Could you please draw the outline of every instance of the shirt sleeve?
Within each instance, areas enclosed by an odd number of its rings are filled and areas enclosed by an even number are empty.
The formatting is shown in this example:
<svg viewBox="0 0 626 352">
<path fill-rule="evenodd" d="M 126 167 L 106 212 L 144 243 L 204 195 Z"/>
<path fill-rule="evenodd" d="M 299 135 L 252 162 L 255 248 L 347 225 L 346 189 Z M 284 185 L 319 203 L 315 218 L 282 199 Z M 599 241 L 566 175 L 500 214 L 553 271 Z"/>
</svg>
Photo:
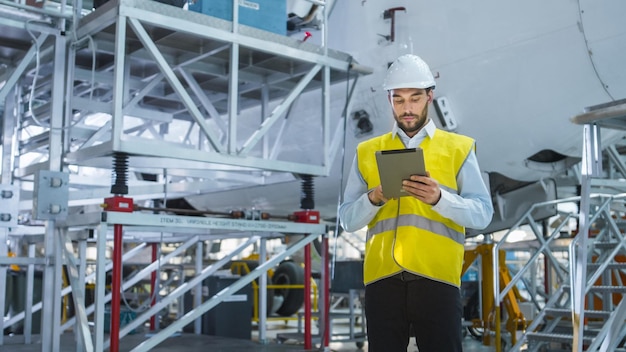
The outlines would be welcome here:
<svg viewBox="0 0 626 352">
<path fill-rule="evenodd" d="M 368 195 L 369 191 L 365 182 L 358 169 L 357 158 L 355 155 L 348 177 L 346 188 L 344 192 L 344 200 L 340 206 L 339 211 L 340 222 L 345 231 L 352 232 L 356 231 L 366 226 L 374 217 L 380 208 L 380 206 L 373 205 L 369 200 Z"/>
<path fill-rule="evenodd" d="M 493 214 L 493 207 L 489 192 L 483 180 L 475 153 L 472 151 L 456 177 L 459 188 L 459 194 L 452 193 L 441 188 L 441 198 L 437 204 L 432 208 L 443 216 L 452 220 L 462 226 L 475 229 L 483 229 L 490 224 Z M 348 178 L 343 201 L 339 209 L 340 222 L 345 231 L 353 232 L 365 227 L 373 218 L 381 207 L 371 204 L 367 195 L 369 191 L 365 182 L 358 169 L 357 159 L 355 155 Z"/>
<path fill-rule="evenodd" d="M 440 201 L 432 208 L 441 215 L 449 219 L 462 226 L 475 229 L 484 229 L 490 224 L 493 214 L 493 207 L 490 194 L 485 184 L 480 171 L 475 153 L 472 151 L 463 165 L 457 177 L 457 181 L 459 194 L 452 193 L 442 188 Z"/>
</svg>

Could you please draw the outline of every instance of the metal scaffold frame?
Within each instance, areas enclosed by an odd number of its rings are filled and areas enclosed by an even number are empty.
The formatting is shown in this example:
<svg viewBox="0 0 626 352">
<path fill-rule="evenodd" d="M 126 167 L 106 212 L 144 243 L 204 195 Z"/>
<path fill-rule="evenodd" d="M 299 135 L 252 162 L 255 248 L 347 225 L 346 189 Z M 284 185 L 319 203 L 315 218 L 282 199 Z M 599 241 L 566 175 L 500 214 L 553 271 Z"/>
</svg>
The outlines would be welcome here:
<svg viewBox="0 0 626 352">
<path fill-rule="evenodd" d="M 503 350 L 504 342 L 502 331 L 505 324 L 502 312 L 507 313 L 506 325 L 511 341 L 511 346 L 507 351 L 539 351 L 557 344 L 567 345 L 574 351 L 607 351 L 622 350 L 625 333 L 624 324 L 626 317 L 626 290 L 623 284 L 624 280 L 626 247 L 623 230 L 626 193 L 619 181 L 601 178 L 608 176 L 613 178 L 617 172 L 624 176 L 625 164 L 614 145 L 602 149 L 600 134 L 602 128 L 626 130 L 626 99 L 588 108 L 584 113 L 573 118 L 574 123 L 582 125 L 583 154 L 580 173 L 581 183 L 580 196 L 532 205 L 492 248 L 491 256 L 497 258 L 502 249 L 513 245 L 506 243 L 507 237 L 523 225 L 531 229 L 534 237 L 528 259 L 515 275 L 503 280 L 499 272 L 508 267 L 504 260 L 492 260 L 493 281 L 492 292 L 494 320 L 486 325 L 495 332 L 496 351 Z M 538 312 L 531 311 L 528 321 L 523 315 L 516 316 L 503 309 L 522 285 L 532 294 L 530 298 Z M 542 227 L 531 215 L 546 207 L 553 207 L 563 203 L 577 204 L 576 212 L 559 211 L 559 219 L 553 223 L 548 233 L 545 222 Z M 535 280 L 525 280 L 524 276 L 535 271 L 539 264 L 543 264 L 546 278 L 539 290 L 532 288 Z M 569 235 L 561 232 L 565 224 L 573 219 L 577 220 L 576 231 Z M 603 151 L 608 155 L 608 163 L 604 164 L 602 159 Z M 601 193 L 609 190 L 609 194 Z"/>
<path fill-rule="evenodd" d="M 583 125 L 583 152 L 582 159 L 580 220 L 581 234 L 576 244 L 572 247 L 571 251 L 573 258 L 571 265 L 572 272 L 571 277 L 573 281 L 571 290 L 572 304 L 572 319 L 574 326 L 573 348 L 579 350 L 583 349 L 585 334 L 585 311 L 586 305 L 585 298 L 595 281 L 603 270 L 597 270 L 588 282 L 587 268 L 590 261 L 588 257 L 589 247 L 590 218 L 593 214 L 590 206 L 592 179 L 601 177 L 603 173 L 601 138 L 600 140 L 601 127 L 612 129 L 626 130 L 626 101 L 622 100 L 587 108 L 584 114 L 573 117 L 572 122 Z M 617 345 L 623 337 L 623 323 L 626 318 L 626 299 L 623 295 L 620 303 L 604 326 L 601 333 L 590 346 L 589 350 L 607 351 L 614 350 Z M 615 224 L 611 229 L 619 240 L 619 244 L 611 252 L 610 259 L 621 250 L 624 249 L 623 235 Z M 610 148 L 608 156 L 612 155 Z M 605 269 L 607 264 L 600 268 Z"/>
<path fill-rule="evenodd" d="M 69 48 L 66 116 L 65 127 L 67 131 L 65 161 L 70 164 L 104 167 L 113 151 L 135 155 L 131 165 L 152 169 L 168 165 L 174 169 L 204 169 L 209 162 L 212 166 L 209 171 L 181 174 L 209 176 L 230 171 L 240 174 L 257 170 L 305 174 L 317 176 L 327 175 L 342 138 L 340 120 L 335 127 L 330 117 L 330 83 L 355 79 L 359 73 L 367 73 L 347 55 L 291 38 L 243 26 L 233 26 L 231 22 L 193 12 L 174 9 L 170 6 L 147 0 L 111 1 L 82 19 Z M 280 151 L 285 145 L 284 129 L 291 106 L 303 92 L 321 90 L 320 139 L 311 162 L 303 163 L 299 157 L 280 161 Z M 252 106 L 261 106 L 259 121 L 241 120 L 240 111 Z M 161 131 L 184 127 L 185 139 L 174 142 Z M 17 175 L 28 175 L 47 164 L 43 162 L 18 169 Z M 84 123 L 100 113 L 111 117 L 96 125 Z M 46 103 L 37 109 L 38 120 L 44 124 L 47 120 Z M 255 176 L 240 182 L 254 183 Z M 46 133 L 36 141 L 41 145 Z M 36 150 L 35 139 L 31 137 L 30 142 Z"/>
<path fill-rule="evenodd" d="M 80 9 L 82 2 L 78 1 L 74 10 L 66 3 L 48 3 L 58 7 L 56 11 L 3 2 L 0 6 L 0 27 L 16 28 L 14 69 L 0 89 L 0 99 L 4 105 L 2 164 L 2 184 L 17 188 L 20 212 L 31 210 L 38 195 L 37 182 L 40 171 L 71 173 L 65 188 L 70 202 L 42 218 L 32 217 L 31 221 L 45 225 L 43 233 L 36 236 L 41 242 L 45 258 L 36 257 L 33 244 L 29 245 L 28 257 L 19 257 L 12 262 L 28 265 L 31 279 L 34 264 L 43 266 L 43 291 L 47 292 L 41 304 L 27 306 L 26 312 L 41 310 L 43 329 L 41 333 L 42 350 L 59 351 L 61 332 L 75 326 L 77 337 L 77 347 L 87 351 L 103 349 L 104 272 L 110 269 L 102 249 L 110 224 L 141 227 L 163 215 L 131 214 L 108 213 L 107 220 L 99 224 L 97 273 L 98 297 L 95 306 L 84 307 L 85 257 L 73 254 L 69 227 L 86 222 L 67 208 L 99 203 L 111 193 L 108 186 L 80 173 L 81 168 L 110 169 L 112 155 L 132 155 L 129 168 L 138 173 L 168 173 L 161 181 L 131 185 L 129 194 L 140 200 L 159 199 L 294 179 L 294 175 L 326 176 L 342 143 L 345 114 L 333 120 L 330 103 L 331 85 L 340 82 L 354 82 L 346 98 L 348 102 L 359 75 L 372 73 L 369 69 L 359 66 L 349 55 L 326 48 L 326 31 L 322 23 L 322 46 L 237 24 L 238 6 L 233 6 L 233 22 L 226 21 L 147 0 L 111 0 L 93 12 Z M 258 277 L 262 288 L 266 285 L 264 271 L 326 231 L 323 225 L 231 219 L 231 231 L 270 231 L 257 226 L 277 225 L 273 232 L 308 233 L 304 240 L 261 265 L 223 294 L 183 318 L 187 324 L 216 305 L 229 294 Z M 315 145 L 306 156 L 289 154 L 287 132 L 291 109 L 300 95 L 319 93 L 321 115 L 314 122 L 319 128 Z M 62 312 L 61 299 L 71 291 L 77 315 L 61 326 L 57 323 Z M 0 231 L 2 241 L 29 231 L 22 224 Z M 0 281 L 6 276 L 7 248 L 0 246 Z M 169 333 L 164 331 L 134 350 L 148 350 Z M 92 342 L 86 315 L 96 312 L 96 331 Z M 62 289 L 62 265 L 70 269 L 70 286 Z M 260 241 L 261 257 L 265 257 L 265 236 L 251 236 L 247 243 Z M 265 299 L 261 298 L 260 325 L 265 320 Z M 81 255 L 86 247 L 86 237 L 78 240 Z M 324 10 L 324 19 L 328 16 L 326 2 L 316 1 Z M 208 276 L 214 269 L 204 268 L 201 275 Z M 21 187 L 20 183 L 32 184 L 34 178 L 35 188 Z M 202 222 L 201 228 L 220 228 Z M 29 318 L 13 316 L 11 322 Z M 31 343 L 29 332 L 24 343 Z"/>
<path fill-rule="evenodd" d="M 107 233 L 113 225 L 122 225 L 126 228 L 137 228 L 141 238 L 141 229 L 150 230 L 173 231 L 180 236 L 187 232 L 191 234 L 176 251 L 183 251 L 209 236 L 216 238 L 225 236 L 232 231 L 239 231 L 243 239 L 248 238 L 233 251 L 216 262 L 206 267 L 199 267 L 194 278 L 183 284 L 142 314 L 119 330 L 118 338 L 122 338 L 156 314 L 174 300 L 196 287 L 248 247 L 260 241 L 261 258 L 265 258 L 264 240 L 282 235 L 276 231 L 288 233 L 304 233 L 308 235 L 284 251 L 266 260 L 261 259 L 258 267 L 186 314 L 175 322 L 135 347 L 133 351 L 147 351 L 192 322 L 243 287 L 260 277 L 260 305 L 265 307 L 266 301 L 264 296 L 266 284 L 262 278 L 264 273 L 297 251 L 309 245 L 313 240 L 326 233 L 326 225 L 268 221 L 255 221 L 220 218 L 196 217 L 135 213 L 106 212 L 102 222 L 99 226 L 97 240 L 98 262 L 96 266 L 96 282 L 104 282 L 107 264 L 105 258 Z M 111 293 L 105 295 L 105 285 L 99 285 L 96 290 L 94 347 L 96 351 L 111 347 L 109 344 L 119 340 L 104 341 L 104 305 L 111 300 Z M 130 287 L 136 282 L 157 268 L 157 263 L 153 262 L 121 287 Z M 265 336 L 265 315 L 261 314 L 259 323 L 260 339 L 263 340 Z M 211 235 L 211 230 L 219 233 Z M 164 227 L 164 223 L 172 224 Z"/>
<path fill-rule="evenodd" d="M 78 40 L 92 36 L 96 38 L 99 47 L 98 34 L 113 29 L 114 45 L 111 49 L 115 58 L 112 70 L 112 103 L 106 112 L 112 115 L 110 123 L 110 139 L 103 144 L 79 149 L 68 154 L 68 159 L 78 161 L 109 154 L 114 151 L 147 156 L 182 158 L 189 160 L 281 171 L 322 175 L 327 173 L 329 152 L 324 150 L 324 165 L 317 167 L 299 163 L 288 163 L 251 156 L 251 151 L 320 71 L 324 77 L 320 83 L 324 96 L 329 88 L 331 70 L 349 71 L 349 64 L 345 58 L 341 60 L 322 54 L 304 51 L 278 42 L 270 42 L 209 25 L 212 21 L 224 25 L 223 21 L 195 13 L 171 10 L 167 5 L 141 0 L 123 0 L 118 3 L 111 2 L 84 19 L 77 33 Z M 123 131 L 123 117 L 133 112 L 142 98 L 158 85 L 162 85 L 166 80 L 174 94 L 178 95 L 191 118 L 200 128 L 214 153 L 174 148 L 164 148 L 149 141 L 129 140 Z M 243 48 L 262 48 L 266 55 L 278 55 L 289 60 L 288 65 L 297 67 L 299 79 L 290 92 L 272 112 L 264 116 L 263 124 L 241 145 L 237 145 L 239 95 L 245 93 L 239 91 L 239 77 L 244 82 L 256 81 L 255 85 L 285 84 L 285 76 L 267 77 L 252 75 L 238 68 L 238 62 L 229 58 L 244 55 Z M 196 53 L 191 57 L 175 58 L 179 63 L 172 64 L 173 57 L 162 50 L 152 32 L 155 28 L 176 31 L 176 36 L 194 37 L 201 42 L 208 42 L 217 47 L 208 52 Z M 228 92 L 223 92 L 221 100 L 227 95 L 229 115 L 227 125 L 218 120 L 217 109 L 195 79 L 192 72 L 199 70 L 229 76 Z M 143 60 L 153 60 L 161 71 L 143 79 L 149 82 L 143 87 L 132 87 L 127 81 L 135 82 L 129 72 L 132 60 L 139 56 Z M 231 52 L 223 63 L 208 65 L 200 60 L 213 54 Z M 206 108 L 218 129 L 209 124 L 198 107 L 198 100 Z M 324 133 L 323 146 L 331 145 L 328 134 Z M 141 44 L 137 48 L 127 43 L 133 39 Z M 325 116 L 322 125 L 329 126 L 329 116 Z M 197 95 L 194 100 L 188 89 Z M 216 129 L 223 134 L 222 140 L 217 133 Z M 247 50 L 248 55 L 256 54 Z M 81 100 L 81 104 L 91 104 Z"/>
</svg>

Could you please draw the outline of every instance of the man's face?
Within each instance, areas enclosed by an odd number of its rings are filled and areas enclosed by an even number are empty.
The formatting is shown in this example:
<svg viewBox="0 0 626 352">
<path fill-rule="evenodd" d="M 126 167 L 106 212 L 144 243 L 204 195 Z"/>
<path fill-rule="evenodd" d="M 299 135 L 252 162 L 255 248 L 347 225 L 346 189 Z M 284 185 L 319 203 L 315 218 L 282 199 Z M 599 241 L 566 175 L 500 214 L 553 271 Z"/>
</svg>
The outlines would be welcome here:
<svg viewBox="0 0 626 352">
<path fill-rule="evenodd" d="M 409 137 L 413 137 L 426 123 L 428 119 L 428 104 L 432 99 L 433 94 L 432 90 L 419 89 L 415 88 L 403 88 L 390 91 L 389 96 L 390 102 L 393 108 L 394 117 L 398 125 Z"/>
</svg>

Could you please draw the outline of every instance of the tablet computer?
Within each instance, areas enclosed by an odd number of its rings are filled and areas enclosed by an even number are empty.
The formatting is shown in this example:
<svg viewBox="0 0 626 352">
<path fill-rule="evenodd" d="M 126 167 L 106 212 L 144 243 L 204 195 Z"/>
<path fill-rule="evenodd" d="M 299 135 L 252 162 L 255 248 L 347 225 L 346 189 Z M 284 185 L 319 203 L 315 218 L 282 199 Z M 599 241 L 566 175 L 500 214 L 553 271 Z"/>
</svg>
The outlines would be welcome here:
<svg viewBox="0 0 626 352">
<path fill-rule="evenodd" d="M 384 196 L 387 198 L 397 198 L 409 195 L 402 188 L 402 181 L 409 178 L 412 175 L 426 175 L 426 171 L 424 162 L 423 151 L 421 148 L 408 148 L 406 149 L 376 151 L 376 157 L 377 165 Z"/>
</svg>

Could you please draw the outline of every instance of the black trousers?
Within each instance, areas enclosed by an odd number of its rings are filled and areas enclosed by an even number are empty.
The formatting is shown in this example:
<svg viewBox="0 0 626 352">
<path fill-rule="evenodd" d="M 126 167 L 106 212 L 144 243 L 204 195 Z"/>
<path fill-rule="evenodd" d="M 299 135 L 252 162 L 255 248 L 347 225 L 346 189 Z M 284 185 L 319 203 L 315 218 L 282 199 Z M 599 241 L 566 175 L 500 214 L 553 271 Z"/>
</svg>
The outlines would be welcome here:
<svg viewBox="0 0 626 352">
<path fill-rule="evenodd" d="M 460 290 L 453 286 L 413 275 L 405 272 L 367 285 L 365 289 L 365 309 L 367 325 L 368 345 L 368 352 L 406 352 L 412 328 L 420 352 L 462 352 L 462 307 Z"/>
</svg>

